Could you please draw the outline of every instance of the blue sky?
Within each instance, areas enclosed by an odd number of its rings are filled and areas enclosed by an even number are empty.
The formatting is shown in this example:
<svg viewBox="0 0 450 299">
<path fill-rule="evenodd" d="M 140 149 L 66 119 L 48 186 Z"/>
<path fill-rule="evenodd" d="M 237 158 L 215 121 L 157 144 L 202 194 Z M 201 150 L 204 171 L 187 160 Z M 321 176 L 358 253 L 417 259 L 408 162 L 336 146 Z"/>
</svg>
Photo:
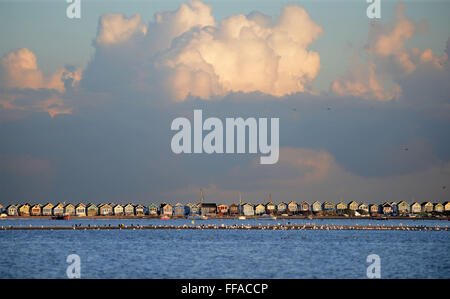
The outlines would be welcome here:
<svg viewBox="0 0 450 299">
<path fill-rule="evenodd" d="M 67 19 L 65 1 L 0 1 L 0 141 L 0 186 L 4 193 L 0 203 L 58 201 L 91 202 L 197 202 L 201 187 L 209 199 L 229 203 L 237 200 L 240 191 L 249 202 L 263 202 L 271 194 L 275 201 L 301 200 L 379 202 L 390 200 L 449 201 L 450 171 L 450 144 L 448 137 L 450 125 L 449 73 L 450 1 L 381 1 L 381 20 L 371 20 L 366 17 L 366 1 L 206 1 L 199 5 L 181 1 L 81 1 L 81 19 Z M 280 117 L 280 161 L 274 166 L 254 165 L 258 155 L 175 155 L 170 151 L 171 120 L 182 115 L 192 119 L 193 109 L 203 109 L 204 115 L 218 117 Z M 241 35 L 231 39 L 225 36 L 239 26 Z M 162 22 L 157 24 L 155 14 L 161 14 Z M 272 23 L 265 23 L 267 18 L 254 12 L 270 17 Z M 289 24 L 282 28 L 276 24 Z"/>
</svg>

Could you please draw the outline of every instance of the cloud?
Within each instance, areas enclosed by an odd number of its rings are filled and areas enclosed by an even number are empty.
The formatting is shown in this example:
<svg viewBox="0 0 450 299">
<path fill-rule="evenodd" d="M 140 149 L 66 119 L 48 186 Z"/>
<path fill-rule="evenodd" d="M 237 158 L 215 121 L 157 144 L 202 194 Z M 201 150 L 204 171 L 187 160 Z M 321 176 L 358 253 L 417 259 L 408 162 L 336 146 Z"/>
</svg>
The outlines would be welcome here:
<svg viewBox="0 0 450 299">
<path fill-rule="evenodd" d="M 0 83 L 2 88 L 32 88 L 34 89 L 41 88 L 44 84 L 42 73 L 38 70 L 36 58 L 33 52 L 26 48 L 22 48 L 11 52 L 10 52 L 2 57 L 0 61 L 0 70 L 1 78 Z"/>
<path fill-rule="evenodd" d="M 194 28 L 201 28 L 209 26 L 217 26 L 211 11 L 211 6 L 195 0 L 193 1 L 189 1 L 189 5 L 185 3 L 181 3 L 179 8 L 174 11 L 168 11 L 155 14 L 154 21 L 148 25 L 148 33 L 146 36 L 146 46 L 151 56 L 159 51 L 170 48 L 172 41 L 178 37 Z"/>
<path fill-rule="evenodd" d="M 26 48 L 22 48 L 11 51 L 3 56 L 0 60 L 0 107 L 6 110 L 35 111 L 41 111 L 48 112 L 52 118 L 58 114 L 64 114 L 71 113 L 71 108 L 66 106 L 62 99 L 62 94 L 76 86 L 81 79 L 81 69 L 68 66 L 58 70 L 53 74 L 46 78 L 38 68 L 36 56 L 32 51 Z"/>
<path fill-rule="evenodd" d="M 231 92 L 260 92 L 278 97 L 298 92 L 305 92 L 309 83 L 317 76 L 320 68 L 320 57 L 318 53 L 305 49 L 322 33 L 322 28 L 311 20 L 304 9 L 295 5 L 284 7 L 280 16 L 273 25 L 269 19 L 259 14 L 231 16 L 223 20 L 219 26 L 191 32 L 176 42 L 168 52 L 164 63 L 172 70 L 171 78 L 175 100 L 184 100 L 190 95 L 206 99 L 216 96 L 222 96 Z"/>
<path fill-rule="evenodd" d="M 106 14 L 101 17 L 98 31 L 97 36 L 95 41 L 97 45 L 109 45 L 121 43 L 127 40 L 133 36 L 137 34 L 146 35 L 146 26 L 143 24 L 142 19 L 140 14 L 136 14 L 134 17 L 127 18 L 122 15 L 114 14 Z"/>
<path fill-rule="evenodd" d="M 374 62 L 370 62 L 367 64 L 358 64 L 353 66 L 342 76 L 332 83 L 332 89 L 336 94 L 343 95 L 349 95 L 366 99 L 373 99 L 383 101 L 398 98 L 401 94 L 401 88 L 398 84 L 394 83 L 394 86 L 388 90 L 383 86 L 382 77 L 376 71 L 376 66 Z"/>
<path fill-rule="evenodd" d="M 322 34 L 322 27 L 314 22 L 303 7 L 295 5 L 285 6 L 276 21 L 259 13 L 229 16 L 217 25 L 211 13 L 211 7 L 199 1 L 190 1 L 188 5 L 183 3 L 176 11 L 156 14 L 155 19 L 144 29 L 140 15 L 126 19 L 123 15 L 106 15 L 101 17 L 96 43 L 96 52 L 83 76 L 82 86 L 97 90 L 118 90 L 124 88 L 156 93 L 162 93 L 176 101 L 183 101 L 190 97 L 198 97 L 206 100 L 215 97 L 221 97 L 233 92 L 259 92 L 278 97 L 299 92 L 307 92 L 313 80 L 320 70 L 320 55 L 306 48 Z"/>
<path fill-rule="evenodd" d="M 399 81 L 413 73 L 418 67 L 422 67 L 426 65 L 431 65 L 436 69 L 443 69 L 447 61 L 447 54 L 444 54 L 440 57 L 436 57 L 432 50 L 428 48 L 422 52 L 418 48 L 408 49 L 405 46 L 406 42 L 417 34 L 428 32 L 428 24 L 424 21 L 414 22 L 405 16 L 406 7 L 404 3 L 399 3 L 396 8 L 393 20 L 387 24 L 379 23 L 372 23 L 370 28 L 368 44 L 366 48 L 366 60 L 356 55 L 349 68 L 344 75 L 340 76 L 332 83 L 331 88 L 335 94 L 360 97 L 371 100 L 387 101 L 400 98 L 403 91 Z"/>
<path fill-rule="evenodd" d="M 27 48 L 21 48 L 16 50 L 11 51 L 3 56 L 0 61 L 0 87 L 3 89 L 53 89 L 63 93 L 66 90 L 65 81 L 69 79 L 71 80 L 70 86 L 74 87 L 81 78 L 81 69 L 67 68 L 63 68 L 58 70 L 48 78 L 44 78 L 43 74 L 38 68 L 36 56 L 32 51 Z"/>
</svg>

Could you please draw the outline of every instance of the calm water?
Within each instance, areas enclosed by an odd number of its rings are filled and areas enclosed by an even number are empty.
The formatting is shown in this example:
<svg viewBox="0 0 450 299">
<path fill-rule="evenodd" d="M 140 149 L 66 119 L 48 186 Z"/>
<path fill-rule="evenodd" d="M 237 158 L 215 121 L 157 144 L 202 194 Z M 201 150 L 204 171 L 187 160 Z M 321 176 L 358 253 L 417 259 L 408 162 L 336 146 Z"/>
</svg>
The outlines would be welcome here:
<svg viewBox="0 0 450 299">
<path fill-rule="evenodd" d="M 450 278 L 450 232 L 440 231 L 281 231 L 239 230 L 102 230 L 71 231 L 26 230 L 22 231 L 0 231 L 0 278 L 66 278 L 67 255 L 74 253 L 81 257 L 81 278 L 366 278 L 367 256 L 374 253 L 381 257 L 381 278 Z M 46 226 L 79 224 L 104 226 L 121 224 L 134 225 L 164 224 L 191 225 L 191 220 L 147 220 L 143 219 L 129 220 L 122 219 L 102 220 L 73 219 L 68 221 L 8 219 L 0 221 L 0 226 Z M 386 221 L 366 220 L 299 220 L 284 221 L 240 220 L 216 220 L 196 221 L 195 224 L 221 224 L 296 223 L 380 225 L 402 224 L 407 225 L 448 226 L 448 221 L 430 220 L 390 220 Z"/>
</svg>

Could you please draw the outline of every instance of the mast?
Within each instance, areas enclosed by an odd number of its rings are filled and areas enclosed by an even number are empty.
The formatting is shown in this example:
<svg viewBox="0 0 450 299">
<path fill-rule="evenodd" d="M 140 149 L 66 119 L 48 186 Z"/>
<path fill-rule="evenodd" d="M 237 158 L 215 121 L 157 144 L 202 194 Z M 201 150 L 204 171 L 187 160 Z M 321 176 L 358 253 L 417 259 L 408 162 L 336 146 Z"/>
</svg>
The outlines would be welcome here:
<svg viewBox="0 0 450 299">
<path fill-rule="evenodd" d="M 239 192 L 239 199 L 240 197 L 239 206 L 239 212 L 241 216 L 242 214 L 242 199 L 241 192 Z"/>
<path fill-rule="evenodd" d="M 269 196 L 269 203 L 267 203 L 271 205 L 272 203 L 272 197 L 270 193 Z M 268 214 L 272 214 L 273 212 L 273 210 L 270 210 L 270 213 L 266 207 L 266 212 L 268 212 Z"/>
</svg>

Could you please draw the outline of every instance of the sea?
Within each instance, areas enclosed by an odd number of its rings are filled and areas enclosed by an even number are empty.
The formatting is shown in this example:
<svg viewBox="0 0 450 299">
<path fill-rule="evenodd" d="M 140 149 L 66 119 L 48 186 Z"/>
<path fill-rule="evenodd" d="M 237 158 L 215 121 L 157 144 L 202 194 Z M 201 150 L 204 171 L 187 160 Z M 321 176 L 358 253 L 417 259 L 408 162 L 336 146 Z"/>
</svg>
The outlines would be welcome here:
<svg viewBox="0 0 450 299">
<path fill-rule="evenodd" d="M 351 230 L 219 230 L 209 229 L 199 230 L 147 229 L 125 230 L 104 229 L 100 230 L 0 230 L 0 278 L 68 278 L 68 269 L 74 262 L 67 257 L 74 254 L 79 257 L 80 278 L 175 278 L 204 279 L 209 278 L 230 279 L 325 278 L 350 278 L 363 279 L 368 278 L 369 269 L 373 269 L 375 259 L 369 258 L 376 255 L 379 277 L 384 278 L 450 278 L 450 231 Z M 185 225 L 215 224 L 219 225 L 248 224 L 253 225 L 266 224 L 372 225 L 435 226 L 446 227 L 450 222 L 442 220 L 397 220 L 345 219 L 306 219 L 266 220 L 250 219 L 246 220 L 228 219 L 193 220 L 181 219 L 162 220 L 158 219 L 85 219 L 56 220 L 30 219 L 1 219 L 0 227 L 19 226 L 47 227 L 80 225 L 84 226 L 149 225 Z"/>
</svg>

